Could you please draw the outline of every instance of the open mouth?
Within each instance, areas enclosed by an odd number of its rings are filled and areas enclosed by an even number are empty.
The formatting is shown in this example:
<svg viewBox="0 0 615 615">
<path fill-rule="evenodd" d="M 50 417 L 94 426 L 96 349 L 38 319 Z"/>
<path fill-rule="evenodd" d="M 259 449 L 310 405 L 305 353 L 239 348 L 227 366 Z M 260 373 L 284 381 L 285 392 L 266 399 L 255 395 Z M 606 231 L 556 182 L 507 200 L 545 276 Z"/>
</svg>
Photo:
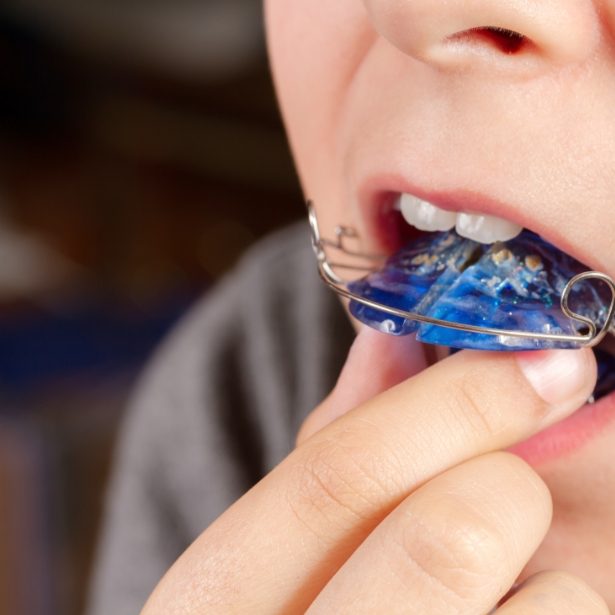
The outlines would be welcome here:
<svg viewBox="0 0 615 615">
<path fill-rule="evenodd" d="M 382 268 L 348 285 L 352 293 L 373 302 L 443 321 L 506 331 L 521 330 L 537 334 L 561 334 L 573 338 L 587 333 L 587 325 L 561 312 L 560 300 L 571 279 L 588 271 L 588 267 L 534 233 L 508 220 L 488 215 L 447 210 L 412 195 L 391 192 L 381 196 L 372 225 L 390 256 Z M 454 348 L 505 350 L 576 347 L 574 343 L 494 335 L 418 322 L 378 310 L 372 306 L 351 300 L 351 313 L 364 323 L 385 332 L 397 335 L 416 333 L 419 341 Z M 569 295 L 572 311 L 585 317 L 600 328 L 608 317 L 611 293 L 606 285 L 583 280 Z M 615 391 L 615 337 L 610 333 L 595 349 L 600 376 L 592 400 L 597 400 Z"/>
</svg>

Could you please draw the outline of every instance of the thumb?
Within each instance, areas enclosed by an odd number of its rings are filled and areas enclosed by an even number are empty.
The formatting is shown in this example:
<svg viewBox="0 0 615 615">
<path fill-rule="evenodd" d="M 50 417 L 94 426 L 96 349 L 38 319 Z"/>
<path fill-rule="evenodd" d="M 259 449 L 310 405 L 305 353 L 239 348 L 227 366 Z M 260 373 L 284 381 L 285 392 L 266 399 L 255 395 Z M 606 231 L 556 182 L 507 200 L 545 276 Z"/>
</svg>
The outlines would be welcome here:
<svg viewBox="0 0 615 615">
<path fill-rule="evenodd" d="M 350 350 L 346 361 L 334 388 L 327 398 L 308 416 L 301 428 L 297 437 L 297 446 L 342 415 L 384 391 L 415 375 L 427 367 L 427 363 L 422 344 L 412 336 L 397 337 L 379 332 L 363 324 Z"/>
</svg>

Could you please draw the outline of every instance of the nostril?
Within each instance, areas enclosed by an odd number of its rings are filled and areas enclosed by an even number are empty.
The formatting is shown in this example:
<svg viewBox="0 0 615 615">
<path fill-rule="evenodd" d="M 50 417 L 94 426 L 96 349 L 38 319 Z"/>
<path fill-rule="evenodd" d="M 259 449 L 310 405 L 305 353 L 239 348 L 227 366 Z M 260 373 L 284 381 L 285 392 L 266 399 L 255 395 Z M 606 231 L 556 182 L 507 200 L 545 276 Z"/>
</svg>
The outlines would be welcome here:
<svg viewBox="0 0 615 615">
<path fill-rule="evenodd" d="M 501 52 L 510 55 L 517 53 L 530 44 L 530 40 L 522 34 L 505 28 L 489 26 L 473 28 L 459 32 L 447 37 L 446 42 L 469 44 L 481 44 L 486 43 L 494 47 Z"/>
<path fill-rule="evenodd" d="M 479 28 L 475 30 L 474 34 L 481 37 L 498 48 L 501 52 L 508 54 L 518 53 L 525 44 L 529 42 L 526 37 L 516 32 L 503 28 L 487 27 L 485 28 Z"/>
</svg>

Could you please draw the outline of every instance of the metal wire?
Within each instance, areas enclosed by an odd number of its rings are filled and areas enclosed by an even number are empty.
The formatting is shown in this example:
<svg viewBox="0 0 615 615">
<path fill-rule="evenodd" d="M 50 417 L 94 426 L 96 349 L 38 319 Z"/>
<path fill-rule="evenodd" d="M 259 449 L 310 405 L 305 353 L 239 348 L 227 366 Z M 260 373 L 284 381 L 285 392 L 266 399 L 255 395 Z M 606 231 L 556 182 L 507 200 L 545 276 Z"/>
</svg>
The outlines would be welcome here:
<svg viewBox="0 0 615 615">
<path fill-rule="evenodd" d="M 579 346 L 593 347 L 602 341 L 612 328 L 615 317 L 615 281 L 604 273 L 593 271 L 587 271 L 574 276 L 565 286 L 560 301 L 562 311 L 569 319 L 578 323 L 588 331 L 576 335 L 522 331 L 473 325 L 439 319 L 389 306 L 373 300 L 362 297 L 346 288 L 350 280 L 345 280 L 335 272 L 339 269 L 368 273 L 378 270 L 376 266 L 330 262 L 325 248 L 331 248 L 349 256 L 375 262 L 385 260 L 385 256 L 362 253 L 348 248 L 346 244 L 348 239 L 358 239 L 358 233 L 353 229 L 341 226 L 336 228 L 336 241 L 322 239 L 313 203 L 310 200 L 307 204 L 311 234 L 312 246 L 317 259 L 319 272 L 325 283 L 341 296 L 367 306 L 400 318 L 462 331 L 502 337 L 509 337 L 567 343 L 573 343 Z M 611 301 L 602 326 L 588 317 L 577 313 L 570 308 L 570 296 L 576 285 L 588 280 L 597 280 L 607 285 L 611 293 Z"/>
</svg>

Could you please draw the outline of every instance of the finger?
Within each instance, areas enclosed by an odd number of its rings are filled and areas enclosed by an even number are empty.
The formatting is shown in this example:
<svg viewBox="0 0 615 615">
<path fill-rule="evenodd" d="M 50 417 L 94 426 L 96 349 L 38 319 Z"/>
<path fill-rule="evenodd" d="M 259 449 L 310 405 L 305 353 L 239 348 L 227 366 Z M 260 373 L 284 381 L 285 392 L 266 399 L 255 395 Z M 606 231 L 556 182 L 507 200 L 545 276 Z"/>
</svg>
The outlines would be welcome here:
<svg viewBox="0 0 615 615">
<path fill-rule="evenodd" d="M 492 450 L 504 448 L 562 418 L 583 403 L 594 387 L 596 367 L 591 350 L 527 354 L 462 352 L 444 360 L 352 410 L 308 439 L 222 516 L 192 546 L 164 578 L 151 602 L 149 613 L 188 613 L 225 611 L 231 604 L 238 609 L 278 612 L 302 612 L 355 549 L 390 511 L 418 486 L 459 462 Z M 185 588 L 179 598 L 176 587 Z"/>
<path fill-rule="evenodd" d="M 535 472 L 521 459 L 509 453 L 492 453 L 468 461 L 438 476 L 410 495 L 377 527 L 329 582 L 307 612 L 311 615 L 329 613 L 358 615 L 371 613 L 449 615 L 477 615 L 486 613 L 513 583 L 546 534 L 551 520 L 551 499 L 547 488 Z"/>
<path fill-rule="evenodd" d="M 610 610 L 604 599 L 600 596 L 582 580 L 566 572 L 546 571 L 534 575 L 525 581 L 508 601 L 495 611 L 495 615 L 610 615 Z"/>
<path fill-rule="evenodd" d="M 311 413 L 304 422 L 297 437 L 298 446 L 312 435 L 340 416 L 386 390 L 415 375 L 426 368 L 427 364 L 422 344 L 416 341 L 414 336 L 397 337 L 385 334 L 362 325 L 349 353 L 336 385 L 331 393 L 318 408 Z"/>
</svg>

